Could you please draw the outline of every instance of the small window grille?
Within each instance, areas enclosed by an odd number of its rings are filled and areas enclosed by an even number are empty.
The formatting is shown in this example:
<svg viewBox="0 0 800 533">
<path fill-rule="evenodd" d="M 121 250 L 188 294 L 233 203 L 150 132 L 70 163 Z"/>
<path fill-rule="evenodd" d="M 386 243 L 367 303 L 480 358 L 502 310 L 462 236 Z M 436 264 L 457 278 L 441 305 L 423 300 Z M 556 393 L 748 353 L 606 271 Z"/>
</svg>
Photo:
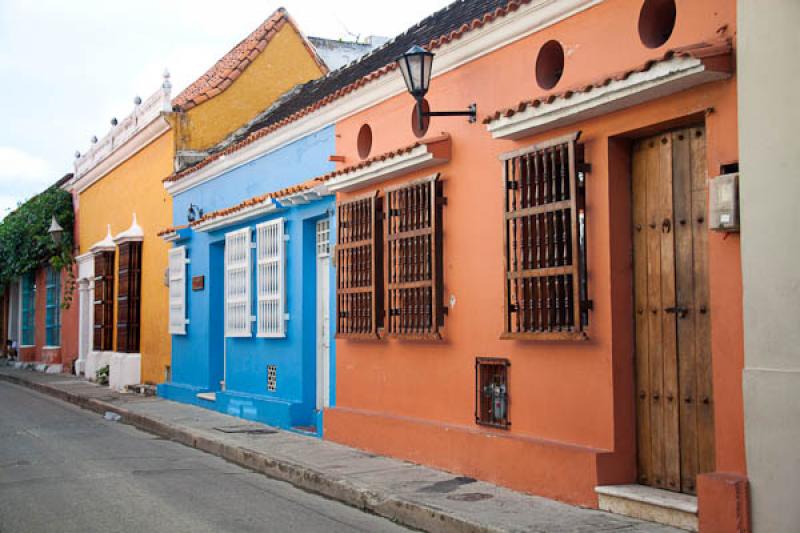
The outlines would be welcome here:
<svg viewBox="0 0 800 533">
<path fill-rule="evenodd" d="M 383 327 L 383 291 L 381 199 L 373 193 L 368 196 L 337 204 L 337 244 L 336 248 L 337 282 L 337 337 L 377 337 L 379 328 Z"/>
<path fill-rule="evenodd" d="M 276 365 L 267 365 L 267 390 L 270 392 L 276 392 L 277 388 L 277 369 Z"/>
<path fill-rule="evenodd" d="M 510 427 L 509 411 L 508 370 L 510 363 L 507 359 L 493 358 L 476 358 L 476 410 L 475 415 L 477 424 L 503 428 Z"/>
<path fill-rule="evenodd" d="M 577 143 L 577 133 L 504 155 L 505 255 L 506 264 L 504 337 L 551 340 L 584 338 L 591 304 L 587 296 L 585 213 L 585 174 L 590 168 L 583 161 L 583 146 Z"/>
<path fill-rule="evenodd" d="M 441 218 L 443 201 L 442 184 L 438 179 L 438 174 L 427 178 L 385 191 L 387 210 L 386 239 L 386 272 L 388 309 L 387 330 L 389 335 L 410 337 L 439 336 L 444 317 L 442 274 L 442 231 Z"/>
<path fill-rule="evenodd" d="M 330 255 L 330 222 L 328 218 L 317 221 L 316 230 L 317 257 L 326 257 Z"/>
</svg>

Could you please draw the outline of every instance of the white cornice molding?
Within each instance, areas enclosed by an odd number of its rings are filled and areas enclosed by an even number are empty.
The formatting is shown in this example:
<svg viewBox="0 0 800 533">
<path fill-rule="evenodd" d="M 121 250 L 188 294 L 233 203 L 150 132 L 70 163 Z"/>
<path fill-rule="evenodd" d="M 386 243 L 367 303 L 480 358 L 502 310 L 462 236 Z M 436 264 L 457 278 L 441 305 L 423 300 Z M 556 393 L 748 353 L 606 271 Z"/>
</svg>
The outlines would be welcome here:
<svg viewBox="0 0 800 533">
<path fill-rule="evenodd" d="M 337 176 L 327 182 L 328 189 L 333 192 L 344 192 L 364 187 L 368 184 L 380 183 L 389 179 L 415 171 L 447 162 L 450 157 L 438 157 L 428 150 L 428 145 L 422 144 L 407 152 L 382 161 L 377 161 L 366 167 L 353 170 Z"/>
<path fill-rule="evenodd" d="M 252 219 L 270 213 L 276 212 L 282 209 L 273 198 L 269 197 L 261 202 L 236 211 L 228 215 L 216 216 L 192 225 L 192 229 L 199 232 L 207 232 L 215 230 Z"/>
<path fill-rule="evenodd" d="M 633 73 L 624 80 L 615 80 L 604 86 L 594 88 L 587 92 L 574 93 L 568 98 L 558 98 L 551 103 L 543 102 L 537 107 L 531 106 L 508 117 L 501 117 L 487 124 L 487 129 L 495 139 L 518 139 L 558 127 L 567 125 L 617 111 L 688 89 L 703 84 L 729 78 L 730 74 L 726 72 L 709 70 L 701 60 L 690 57 L 676 57 L 656 64 L 646 71 Z"/>
<path fill-rule="evenodd" d="M 69 189 L 80 194 L 100 179 L 143 149 L 170 129 L 170 125 L 163 114 L 159 114 L 149 123 L 123 144 L 117 147 L 104 159 L 85 174 L 80 175 L 76 172 Z"/>
<path fill-rule="evenodd" d="M 219 158 L 177 181 L 164 183 L 166 190 L 173 195 L 181 193 L 309 135 L 314 133 L 406 91 L 405 84 L 399 71 L 392 71 L 332 102 L 276 130 L 230 154 Z M 435 78 L 509 44 L 603 2 L 604 0 L 536 0 L 477 29 L 466 32 L 461 37 L 436 49 Z"/>
<path fill-rule="evenodd" d="M 176 231 L 172 231 L 170 232 L 164 233 L 160 235 L 160 238 L 164 240 L 165 242 L 169 243 L 174 242 L 180 239 L 180 234 Z"/>
</svg>

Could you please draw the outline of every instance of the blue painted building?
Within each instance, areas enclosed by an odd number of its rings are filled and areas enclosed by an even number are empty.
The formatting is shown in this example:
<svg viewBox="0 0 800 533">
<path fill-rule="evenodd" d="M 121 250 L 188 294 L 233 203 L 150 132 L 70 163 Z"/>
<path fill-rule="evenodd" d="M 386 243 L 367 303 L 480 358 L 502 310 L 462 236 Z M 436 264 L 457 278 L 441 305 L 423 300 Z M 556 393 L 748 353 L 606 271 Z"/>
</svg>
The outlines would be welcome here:
<svg viewBox="0 0 800 533">
<path fill-rule="evenodd" d="M 173 242 L 169 260 L 170 308 L 170 330 L 172 334 L 171 380 L 157 388 L 160 396 L 288 429 L 322 434 L 322 409 L 334 403 L 335 346 L 330 317 L 334 317 L 334 272 L 329 251 L 335 238 L 333 219 L 336 199 L 312 179 L 334 169 L 328 157 L 335 152 L 334 129 L 331 125 L 247 162 L 223 164 L 220 157 L 215 160 L 220 172 L 206 166 L 188 176 L 180 188 L 172 187 L 175 229 L 168 230 L 162 237 Z M 197 218 L 187 226 L 187 215 Z"/>
</svg>

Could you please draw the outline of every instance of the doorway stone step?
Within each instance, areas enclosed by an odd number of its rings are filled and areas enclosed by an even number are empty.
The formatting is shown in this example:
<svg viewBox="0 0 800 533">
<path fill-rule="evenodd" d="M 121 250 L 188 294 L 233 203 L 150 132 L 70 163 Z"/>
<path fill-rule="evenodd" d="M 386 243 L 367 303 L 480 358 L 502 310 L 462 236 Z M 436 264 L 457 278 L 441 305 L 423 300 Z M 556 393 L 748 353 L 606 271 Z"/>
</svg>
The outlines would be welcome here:
<svg viewBox="0 0 800 533">
<path fill-rule="evenodd" d="M 598 486 L 594 489 L 598 495 L 599 508 L 608 512 L 676 527 L 689 531 L 698 531 L 697 508 L 697 500 L 695 496 L 634 484 L 627 485 L 614 485 Z"/>
</svg>

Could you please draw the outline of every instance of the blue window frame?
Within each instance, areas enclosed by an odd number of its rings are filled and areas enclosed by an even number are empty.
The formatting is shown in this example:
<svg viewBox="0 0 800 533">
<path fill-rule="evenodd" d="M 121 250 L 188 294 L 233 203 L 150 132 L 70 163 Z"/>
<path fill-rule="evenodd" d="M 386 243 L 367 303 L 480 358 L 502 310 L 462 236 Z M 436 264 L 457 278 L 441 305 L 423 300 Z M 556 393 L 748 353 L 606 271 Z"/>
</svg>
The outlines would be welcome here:
<svg viewBox="0 0 800 533">
<path fill-rule="evenodd" d="M 46 344 L 49 346 L 60 346 L 60 333 L 61 327 L 60 320 L 61 316 L 60 311 L 60 295 L 61 291 L 60 272 L 49 266 L 47 270 L 46 289 Z"/>
<path fill-rule="evenodd" d="M 34 273 L 23 274 L 21 285 L 21 294 L 22 298 L 21 307 L 21 345 L 26 346 L 32 346 L 35 342 L 35 290 L 36 292 Z"/>
</svg>

